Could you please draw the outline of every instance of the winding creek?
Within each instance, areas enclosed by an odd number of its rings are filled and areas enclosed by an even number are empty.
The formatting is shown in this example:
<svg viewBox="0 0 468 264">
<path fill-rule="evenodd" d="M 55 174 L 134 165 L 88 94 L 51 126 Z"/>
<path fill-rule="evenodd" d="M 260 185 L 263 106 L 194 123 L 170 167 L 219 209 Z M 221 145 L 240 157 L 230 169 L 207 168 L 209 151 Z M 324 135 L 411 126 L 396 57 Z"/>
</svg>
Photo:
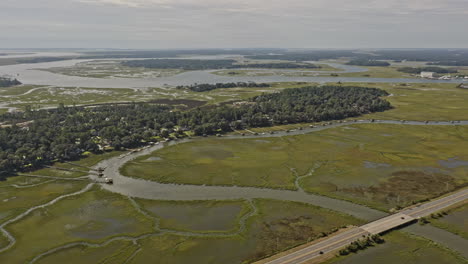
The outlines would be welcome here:
<svg viewBox="0 0 468 264">
<path fill-rule="evenodd" d="M 152 153 L 165 147 L 192 141 L 198 139 L 183 139 L 185 140 L 174 141 L 150 147 L 139 152 L 129 154 L 123 157 L 114 157 L 99 163 L 94 168 L 105 167 L 104 176 L 114 179 L 114 184 L 110 185 L 103 185 L 104 189 L 127 196 L 141 198 L 157 200 L 219 200 L 264 198 L 302 202 L 319 206 L 342 212 L 363 219 L 371 221 L 386 215 L 385 213 L 365 206 L 359 205 L 349 202 L 303 192 L 301 189 L 296 191 L 273 189 L 267 189 L 251 187 L 225 186 L 217 186 L 165 184 L 141 179 L 127 177 L 121 174 L 119 169 L 124 164 L 138 157 Z M 330 125 L 311 128 L 311 127 L 288 132 L 278 132 L 272 135 L 266 134 L 255 136 L 228 135 L 218 140 L 223 140 L 247 138 L 258 138 L 279 137 L 305 134 L 326 129 L 354 124 L 394 124 L 417 125 L 468 125 L 468 121 L 444 122 L 440 122 L 433 121 L 429 122 L 380 120 L 358 120 L 354 122 L 335 123 Z M 94 180 L 98 180 L 97 176 L 89 175 Z"/>
<path fill-rule="evenodd" d="M 114 185 L 101 184 L 103 189 L 129 197 L 132 202 L 132 197 L 159 200 L 173 200 L 177 201 L 200 200 L 220 200 L 243 199 L 247 201 L 251 207 L 251 211 L 241 218 L 238 230 L 228 233 L 210 234 L 210 236 L 230 236 L 241 233 L 245 228 L 245 222 L 257 211 L 251 199 L 261 198 L 301 202 L 319 206 L 351 215 L 369 221 L 384 217 L 387 213 L 364 206 L 345 201 L 303 192 L 298 183 L 301 178 L 309 176 L 313 173 L 314 168 L 306 175 L 296 175 L 296 191 L 275 189 L 266 189 L 250 187 L 226 186 L 215 186 L 166 184 L 123 176 L 119 170 L 122 165 L 138 157 L 149 154 L 165 147 L 192 141 L 198 139 L 185 139 L 153 146 L 138 152 L 129 154 L 122 157 L 114 157 L 99 163 L 94 168 L 105 167 L 105 176 L 114 179 Z M 68 60 L 54 62 L 0 66 L 0 75 L 18 76 L 19 80 L 26 84 L 72 87 L 111 88 L 136 88 L 187 85 L 195 83 L 208 83 L 249 81 L 260 82 L 370 82 L 401 83 L 453 83 L 468 82 L 467 80 L 439 80 L 388 78 L 319 77 L 257 76 L 221 76 L 213 74 L 213 70 L 185 72 L 171 77 L 130 79 L 126 78 L 91 78 L 71 76 L 57 74 L 37 69 L 45 69 L 53 67 L 69 67 L 88 60 Z M 354 124 L 393 124 L 416 125 L 468 125 L 468 121 L 447 122 L 433 121 L 428 122 L 380 120 L 359 120 L 355 122 L 334 123 L 330 125 L 291 131 L 272 134 L 248 135 L 244 136 L 236 135 L 227 135 L 218 140 L 223 140 L 247 138 L 260 138 L 279 137 L 305 134 L 326 129 Z M 202 233 L 180 232 L 160 229 L 156 218 L 155 233 L 135 237 L 121 236 L 112 238 L 100 244 L 83 242 L 70 243 L 47 251 L 35 257 L 30 263 L 33 263 L 45 256 L 64 249 L 79 245 L 91 247 L 100 247 L 119 240 L 133 241 L 135 244 L 143 238 L 169 233 L 187 236 L 202 236 L 207 235 Z M 60 196 L 44 204 L 32 207 L 14 218 L 0 224 L 0 232 L 10 241 L 6 247 L 0 249 L 0 253 L 12 248 L 16 242 L 15 238 L 7 231 L 6 226 L 22 219 L 36 210 L 50 206 L 65 198 L 80 195 L 90 190 L 95 183 L 91 183 L 81 190 Z M 458 236 L 442 230 L 435 232 L 429 228 L 422 228 L 410 227 L 408 231 L 425 236 L 437 242 L 447 245 L 456 250 L 461 251 Z M 339 64 L 327 63 L 331 66 L 340 69 L 340 73 L 349 72 L 364 72 L 364 68 Z M 136 203 L 132 203 L 139 213 L 143 213 Z M 88 175 L 94 181 L 99 181 L 96 175 Z M 12 186 L 19 188 L 27 188 L 32 186 Z M 52 177 L 43 177 L 52 180 L 58 180 Z M 134 254 L 138 253 L 138 248 Z"/>
<path fill-rule="evenodd" d="M 124 164 L 138 157 L 149 154 L 165 147 L 192 141 L 198 139 L 184 139 L 150 147 L 138 152 L 126 154 L 122 157 L 115 157 L 102 161 L 93 167 L 107 167 L 103 175 L 113 178 L 114 185 L 101 184 L 103 189 L 129 197 L 138 212 L 154 219 L 156 223 L 154 233 L 146 234 L 136 237 L 120 236 L 114 237 L 102 243 L 74 242 L 54 248 L 35 256 L 30 263 L 34 263 L 43 257 L 61 250 L 80 245 L 90 247 L 101 247 L 118 240 L 132 241 L 135 245 L 140 240 L 148 237 L 166 234 L 176 234 L 186 236 L 201 236 L 220 237 L 236 235 L 244 230 L 247 219 L 255 214 L 257 210 L 251 200 L 257 198 L 263 198 L 307 203 L 337 211 L 370 221 L 386 216 L 387 213 L 364 206 L 345 201 L 308 193 L 299 188 L 296 191 L 248 187 L 226 186 L 205 186 L 166 184 L 123 176 L 118 169 Z M 144 213 L 134 201 L 133 197 L 157 200 L 173 200 L 177 201 L 192 200 L 220 200 L 243 199 L 247 201 L 251 208 L 250 212 L 241 218 L 238 230 L 232 232 L 212 234 L 159 229 L 159 220 Z M 432 125 L 468 125 L 468 121 L 453 121 L 449 122 L 435 121 L 426 122 L 410 121 L 374 120 L 357 120 L 353 122 L 338 122 L 324 126 L 303 128 L 303 130 L 284 131 L 271 134 L 249 135 L 245 136 L 237 135 L 229 135 L 218 139 L 223 140 L 247 138 L 258 138 L 279 137 L 306 134 L 331 128 L 356 124 L 379 124 Z M 23 213 L 1 224 L 0 230 L 10 243 L 5 247 L 0 249 L 0 253 L 12 248 L 16 242 L 15 238 L 6 230 L 7 226 L 22 219 L 36 210 L 50 206 L 65 198 L 80 195 L 90 190 L 95 183 L 90 183 L 80 191 L 60 196 L 44 204 L 32 207 Z M 463 248 L 466 243 L 459 245 L 460 237 L 441 229 L 435 232 L 431 228 L 419 228 L 411 227 L 404 229 L 411 233 L 419 234 L 459 251 Z M 96 175 L 90 173 L 89 177 L 94 181 L 100 181 Z M 297 178 L 305 177 L 313 173 L 313 169 L 305 176 L 296 175 Z"/>
</svg>

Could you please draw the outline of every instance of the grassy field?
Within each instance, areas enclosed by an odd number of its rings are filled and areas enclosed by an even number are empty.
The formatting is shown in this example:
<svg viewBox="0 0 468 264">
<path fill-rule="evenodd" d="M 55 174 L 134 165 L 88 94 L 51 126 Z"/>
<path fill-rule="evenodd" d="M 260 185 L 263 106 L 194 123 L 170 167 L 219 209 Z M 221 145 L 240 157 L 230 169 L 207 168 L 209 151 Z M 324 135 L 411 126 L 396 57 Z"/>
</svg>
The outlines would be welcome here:
<svg viewBox="0 0 468 264">
<path fill-rule="evenodd" d="M 137 212 L 130 202 L 122 196 L 99 190 L 97 186 L 93 190 L 79 196 L 64 199 L 52 206 L 37 210 L 21 220 L 6 227 L 17 240 L 15 247 L 0 255 L 0 263 L 23 263 L 31 257 L 49 249 L 65 243 L 80 241 L 98 242 L 117 235 L 137 235 L 152 232 L 152 221 Z"/>
<path fill-rule="evenodd" d="M 48 202 L 61 195 L 77 191 L 85 186 L 86 182 L 47 181 L 41 180 L 44 183 L 33 187 L 21 188 L 10 186 L 1 181 L 0 190 L 0 223 L 4 222 L 14 217 L 27 210 L 28 208 Z M 17 184 L 21 186 L 21 181 L 9 180 L 10 184 Z M 30 180 L 27 184 L 38 184 L 39 182 Z M 25 178 L 22 183 L 26 183 Z M 15 182 L 17 183 L 10 183 Z"/>
<path fill-rule="evenodd" d="M 131 176 L 135 176 L 160 182 L 171 182 L 191 184 L 224 185 L 254 186 L 259 187 L 294 189 L 294 177 L 286 164 L 290 154 L 286 151 L 279 151 L 284 143 L 278 146 L 278 139 L 268 140 L 240 140 L 232 141 L 212 139 L 206 139 L 165 148 L 148 156 L 142 156 L 127 164 L 122 169 L 122 173 Z M 150 157 L 157 157 L 161 159 L 155 161 Z"/>
<path fill-rule="evenodd" d="M 8 245 L 9 242 L 7 238 L 2 234 L 0 234 L 0 248 L 2 248 Z"/>
<path fill-rule="evenodd" d="M 43 87 L 27 94 L 23 94 L 34 87 L 21 86 L 8 88 L 8 95 L 18 94 L 15 96 L 8 96 L 0 91 L 0 104 L 12 107 L 23 109 L 27 106 L 32 106 L 33 108 L 56 107 L 61 103 L 68 105 L 80 105 L 125 102 L 144 102 L 152 100 L 169 99 L 186 99 L 206 102 L 208 104 L 215 104 L 227 101 L 243 100 L 264 93 L 275 92 L 285 88 L 295 88 L 311 84 L 299 83 L 274 83 L 272 87 L 264 88 L 240 88 L 218 89 L 207 92 L 194 92 L 186 89 L 164 88 L 119 89 L 105 88 L 88 88 L 66 87 Z"/>
<path fill-rule="evenodd" d="M 158 263 L 246 263 L 322 236 L 344 226 L 361 224 L 362 221 L 349 216 L 306 204 L 271 200 L 252 200 L 253 205 L 257 208 L 256 214 L 247 219 L 247 227 L 242 233 L 238 234 L 216 236 L 212 235 L 198 236 L 188 233 L 177 234 L 155 233 L 134 243 L 127 240 L 118 240 L 96 247 L 78 245 L 57 251 L 40 259 L 38 263 L 108 263 L 147 263 L 148 259 L 158 259 Z M 74 241 L 97 242 L 104 242 L 106 238 L 122 234 L 135 235 L 148 232 L 152 229 L 152 221 L 146 216 L 137 212 L 126 198 L 96 189 L 74 198 L 66 199 L 46 209 L 39 210 L 17 223 L 8 226 L 17 240 L 15 247 L 0 255 L 1 263 L 23 263 L 37 254 L 50 248 Z M 190 219 L 195 219 L 195 225 L 199 225 L 199 219 L 211 215 L 210 222 L 223 216 L 213 215 L 213 210 L 220 214 L 219 208 L 237 206 L 236 211 L 242 206 L 242 201 L 208 202 L 164 202 L 139 200 L 138 203 L 144 204 L 146 209 L 151 209 L 158 214 L 167 214 L 169 206 L 173 206 L 170 212 L 172 218 L 191 226 Z M 232 221 L 224 221 L 230 225 Z"/>
<path fill-rule="evenodd" d="M 162 229 L 167 229 L 183 231 L 198 232 L 233 232 L 239 229 L 240 218 L 252 210 L 242 201 L 194 201 L 182 202 L 158 201 L 138 199 L 137 201 L 144 210 L 151 215 L 159 219 L 159 227 Z"/>
<path fill-rule="evenodd" d="M 356 77 L 377 78 L 419 78 L 407 73 L 397 71 L 397 67 L 363 67 L 369 70 L 365 72 L 347 73 L 338 73 L 336 77 Z"/>
<path fill-rule="evenodd" d="M 332 67 L 326 64 L 316 64 L 322 67 L 321 68 L 311 69 L 306 68 L 300 69 L 302 68 L 292 69 L 233 69 L 221 70 L 213 72 L 213 74 L 224 76 L 317 76 L 330 75 L 326 72 L 334 71 L 338 72 L 343 71 L 337 68 Z"/>
<path fill-rule="evenodd" d="M 142 249 L 130 263 L 142 263 L 157 255 L 159 263 L 247 263 L 298 244 L 304 243 L 317 237 L 322 232 L 329 232 L 344 225 L 359 224 L 359 220 L 322 209 L 298 203 L 293 203 L 268 200 L 254 200 L 255 204 L 258 208 L 258 214 L 248 220 L 249 226 L 245 233 L 231 237 L 220 238 L 208 237 L 187 237 L 172 235 L 155 236 L 141 241 Z"/>
<path fill-rule="evenodd" d="M 176 69 L 153 69 L 123 66 L 119 60 L 115 61 L 110 60 L 106 61 L 96 61 L 90 61 L 82 62 L 70 67 L 57 67 L 41 70 L 64 75 L 94 78 L 152 78 L 173 76 L 184 72 L 184 70 Z"/>
<path fill-rule="evenodd" d="M 467 260 L 462 257 L 457 255 L 451 251 L 423 238 L 399 232 L 393 232 L 384 236 L 386 243 L 372 247 L 344 257 L 337 257 L 326 262 L 326 264 L 372 264 L 376 263 L 383 264 L 406 263 L 444 264 L 467 263 Z"/>
<path fill-rule="evenodd" d="M 117 241 L 103 247 L 94 247 L 94 248 L 82 246 L 78 246 L 63 250 L 39 260 L 37 264 L 58 264 L 62 263 L 73 264 L 94 263 L 105 264 L 124 263 L 129 258 L 138 250 L 138 245 L 137 245 L 130 241 Z"/>
<path fill-rule="evenodd" d="M 463 237 L 468 240 L 468 204 L 466 203 L 463 205 L 446 211 L 447 215 L 435 219 L 428 217 L 428 219 L 431 223 L 433 225 Z"/>
<path fill-rule="evenodd" d="M 20 86 L 7 89 L 7 93 L 11 95 L 18 94 L 14 97 L 8 96 L 0 91 L 0 104 L 23 109 L 28 105 L 38 108 L 47 107 L 55 107 L 60 103 L 67 105 L 73 105 L 94 104 L 114 102 L 139 102 L 160 99 L 185 99 L 201 101 L 211 104 L 215 104 L 228 101 L 243 100 L 265 93 L 274 92 L 287 88 L 294 88 L 312 85 L 314 83 L 275 83 L 269 88 L 244 88 L 218 89 L 207 92 L 193 92 L 185 89 L 163 88 L 127 89 L 116 89 L 45 87 L 24 95 L 24 92 L 37 87 L 29 86 Z M 403 120 L 468 120 L 468 89 L 456 88 L 457 84 L 400 84 L 378 83 L 345 83 L 341 85 L 373 87 L 385 89 L 392 95 L 385 98 L 396 108 L 384 112 L 367 115 L 363 118 Z"/>
<path fill-rule="evenodd" d="M 436 121 L 468 120 L 468 107 L 466 103 L 468 99 L 468 89 L 458 89 L 456 84 L 399 84 L 377 83 L 344 83 L 341 85 L 350 86 L 356 86 L 380 88 L 389 92 L 391 96 L 385 97 L 395 108 L 384 112 L 380 112 L 364 115 L 358 118 L 350 118 L 353 119 L 370 119 L 393 120 Z M 290 124 L 271 127 L 253 128 L 248 130 L 260 133 L 274 131 L 281 131 L 297 129 L 300 127 L 306 127 L 310 125 L 318 125 L 314 123 L 307 123 L 303 124 Z M 244 133 L 249 134 L 249 131 L 239 131 L 239 133 Z"/>
<path fill-rule="evenodd" d="M 80 166 L 90 167 L 94 166 L 101 161 L 117 156 L 125 152 L 121 151 L 114 151 L 110 152 L 107 152 L 103 154 L 98 155 L 94 154 L 90 154 L 90 155 L 82 159 L 77 161 L 73 161 L 73 164 L 65 163 L 60 163 L 60 162 L 53 164 L 53 167 L 68 169 L 74 169 L 77 171 L 70 171 L 60 170 L 52 168 L 46 168 L 34 171 L 30 174 L 37 175 L 48 176 L 70 178 L 74 178 L 89 175 L 88 169 L 81 167 Z M 77 167 L 76 165 L 81 165 Z M 10 180 L 10 178 L 7 179 Z"/>
<path fill-rule="evenodd" d="M 274 188 L 296 189 L 295 182 L 296 177 L 303 176 L 298 184 L 307 191 L 353 201 L 386 210 L 396 206 L 404 206 L 419 200 L 439 195 L 441 192 L 453 190 L 467 183 L 468 139 L 468 127 L 388 125 L 378 124 L 361 124 L 334 128 L 305 135 L 277 138 L 225 140 L 212 138 L 198 140 L 165 148 L 149 155 L 140 157 L 124 165 L 121 172 L 125 175 L 169 183 L 250 186 Z"/>
<path fill-rule="evenodd" d="M 5 88 L 0 88 L 0 96 L 14 96 L 23 94 L 35 88 L 38 88 L 42 86 L 28 85 L 20 85 L 18 86 L 11 87 Z"/>
<path fill-rule="evenodd" d="M 443 120 L 468 120 L 468 104 L 466 104 L 468 97 L 468 89 L 464 89 L 456 88 L 457 84 L 357 84 L 359 85 L 380 88 L 387 90 L 392 96 L 385 98 L 396 108 L 384 112 L 367 115 L 364 117 L 367 118 L 401 120 L 434 120 L 438 121 Z"/>
</svg>

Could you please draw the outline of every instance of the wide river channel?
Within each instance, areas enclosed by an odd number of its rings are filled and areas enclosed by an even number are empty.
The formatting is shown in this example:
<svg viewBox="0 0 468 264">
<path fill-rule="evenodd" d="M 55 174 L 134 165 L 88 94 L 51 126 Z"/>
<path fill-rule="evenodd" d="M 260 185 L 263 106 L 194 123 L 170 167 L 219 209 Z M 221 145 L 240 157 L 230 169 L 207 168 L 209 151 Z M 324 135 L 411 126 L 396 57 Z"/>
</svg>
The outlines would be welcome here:
<svg viewBox="0 0 468 264">
<path fill-rule="evenodd" d="M 457 79 L 455 80 L 433 80 L 413 78 L 382 78 L 348 77 L 302 76 L 286 76 L 282 75 L 262 76 L 222 76 L 213 74 L 213 70 L 193 71 L 186 72 L 169 77 L 139 78 L 95 78 L 72 76 L 57 74 L 42 70 L 55 67 L 70 67 L 82 62 L 91 61 L 93 60 L 65 60 L 53 62 L 0 66 L 0 76 L 5 75 L 13 76 L 19 79 L 24 84 L 45 85 L 69 87 L 110 88 L 140 88 L 185 85 L 190 85 L 196 83 L 254 82 L 264 83 L 279 82 L 314 82 L 318 83 L 335 82 L 365 82 L 388 83 L 453 83 L 468 82 L 468 80 Z M 366 72 L 365 68 L 334 63 L 326 63 L 335 68 L 340 69 L 339 73 Z M 205 56 L 201 57 L 191 57 L 194 58 L 215 59 L 226 58 L 227 56 Z M 331 71 L 325 72 L 320 72 L 329 74 L 335 72 Z M 309 71 L 307 72 L 320 73 L 319 71 Z M 289 70 L 282 70 L 281 71 L 286 72 Z"/>
</svg>

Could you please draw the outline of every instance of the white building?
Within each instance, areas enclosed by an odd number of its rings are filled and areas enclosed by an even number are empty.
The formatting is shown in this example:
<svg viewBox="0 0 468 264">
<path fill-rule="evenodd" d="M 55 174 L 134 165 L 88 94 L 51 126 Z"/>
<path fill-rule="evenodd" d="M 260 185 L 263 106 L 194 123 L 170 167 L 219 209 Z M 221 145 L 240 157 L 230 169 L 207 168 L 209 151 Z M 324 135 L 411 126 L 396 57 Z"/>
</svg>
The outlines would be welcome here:
<svg viewBox="0 0 468 264">
<path fill-rule="evenodd" d="M 421 77 L 424 78 L 434 78 L 434 76 L 435 72 L 421 72 Z"/>
</svg>

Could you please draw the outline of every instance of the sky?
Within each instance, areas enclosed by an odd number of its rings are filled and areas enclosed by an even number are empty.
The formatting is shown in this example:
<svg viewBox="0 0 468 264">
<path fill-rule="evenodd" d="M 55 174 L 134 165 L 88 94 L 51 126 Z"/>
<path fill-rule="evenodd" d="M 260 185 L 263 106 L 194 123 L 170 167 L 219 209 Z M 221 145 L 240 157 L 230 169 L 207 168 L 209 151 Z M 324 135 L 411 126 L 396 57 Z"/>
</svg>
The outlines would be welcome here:
<svg viewBox="0 0 468 264">
<path fill-rule="evenodd" d="M 0 48 L 117 48 L 140 49 L 219 48 L 330 48 L 334 49 L 347 48 L 468 48 L 468 0 L 251 0 L 0 0 Z"/>
</svg>

